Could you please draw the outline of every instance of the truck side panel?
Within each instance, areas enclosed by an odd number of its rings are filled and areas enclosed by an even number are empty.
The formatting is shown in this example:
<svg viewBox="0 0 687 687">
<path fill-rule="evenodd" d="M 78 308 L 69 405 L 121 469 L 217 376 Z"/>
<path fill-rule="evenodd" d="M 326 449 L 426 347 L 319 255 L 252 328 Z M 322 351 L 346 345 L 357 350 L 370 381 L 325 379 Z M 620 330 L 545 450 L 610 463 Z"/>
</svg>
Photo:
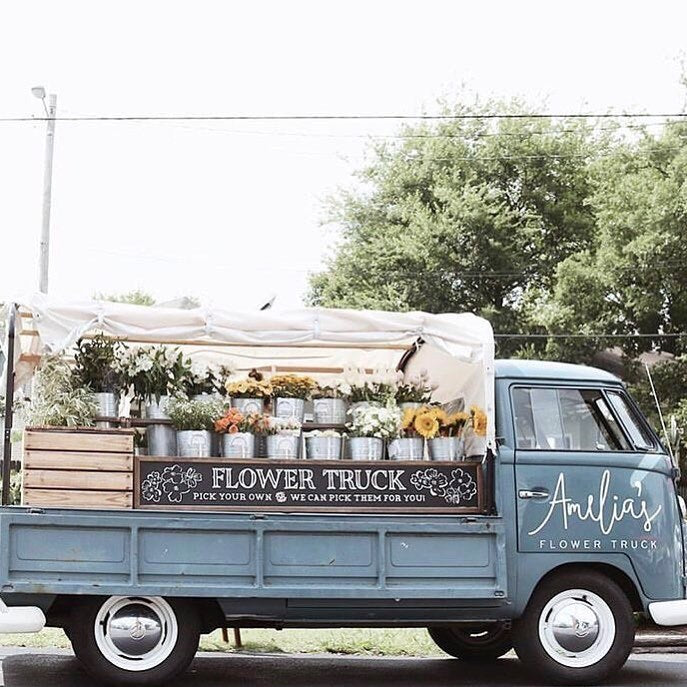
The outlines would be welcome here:
<svg viewBox="0 0 687 687">
<path fill-rule="evenodd" d="M 0 540 L 4 569 L 0 571 L 1 592 L 37 594 L 137 594 L 209 597 L 371 598 L 438 598 L 503 602 L 507 594 L 503 523 L 499 518 L 430 516 L 424 517 L 240 515 L 89 512 L 48 510 L 39 512 L 10 508 L 0 511 Z"/>
</svg>

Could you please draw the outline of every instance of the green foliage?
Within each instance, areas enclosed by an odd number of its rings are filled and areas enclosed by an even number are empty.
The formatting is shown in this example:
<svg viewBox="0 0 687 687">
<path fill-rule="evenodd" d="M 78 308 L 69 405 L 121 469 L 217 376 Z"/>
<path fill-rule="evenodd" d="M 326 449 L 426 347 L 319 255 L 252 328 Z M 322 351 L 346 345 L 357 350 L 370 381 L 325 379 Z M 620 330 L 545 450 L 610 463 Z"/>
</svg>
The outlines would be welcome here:
<svg viewBox="0 0 687 687">
<path fill-rule="evenodd" d="M 452 120 L 403 128 L 401 142 L 375 145 L 370 165 L 359 173 L 360 186 L 341 193 L 330 202 L 328 219 L 342 227 L 342 240 L 326 271 L 312 277 L 309 301 L 313 305 L 404 310 L 419 309 L 431 312 L 472 311 L 489 318 L 497 332 L 514 332 L 531 329 L 523 314 L 526 302 L 537 293 L 550 290 L 559 261 L 593 246 L 595 227 L 594 214 L 584 201 L 591 193 L 589 169 L 592 160 L 604 153 L 606 141 L 592 136 L 584 122 L 518 119 L 514 120 Z M 491 102 L 473 107 L 458 106 L 446 112 L 451 114 L 528 113 L 520 104 Z M 518 349 L 521 340 L 504 343 L 502 354 Z"/>
<path fill-rule="evenodd" d="M 108 339 L 101 334 L 97 334 L 90 340 L 80 339 L 76 345 L 74 375 L 75 386 L 89 387 L 93 392 L 119 392 L 124 384 L 118 362 L 124 350 L 123 344 L 118 341 Z"/>
<path fill-rule="evenodd" d="M 224 402 L 218 399 L 198 400 L 192 401 L 180 399 L 174 399 L 170 403 L 167 411 L 174 427 L 178 430 L 206 430 L 210 431 L 214 430 L 214 423 L 222 416 L 224 408 Z"/>
<path fill-rule="evenodd" d="M 155 305 L 156 302 L 152 295 L 139 289 L 136 289 L 131 291 L 119 294 L 105 294 L 101 293 L 95 294 L 94 299 L 100 300 L 138 305 L 151 306 Z"/>
<path fill-rule="evenodd" d="M 395 142 L 372 145 L 370 163 L 359 172 L 357 186 L 340 192 L 329 202 L 327 220 L 340 228 L 340 241 L 324 272 L 311 276 L 309 302 L 314 305 L 392 310 L 471 311 L 490 319 L 496 334 L 538 334 L 540 338 L 499 338 L 497 354 L 591 362 L 596 351 L 618 344 L 632 358 L 647 350 L 684 351 L 687 338 L 658 336 L 620 338 L 626 335 L 679 333 L 687 330 L 687 257 L 687 123 L 672 123 L 663 130 L 634 128 L 629 132 L 605 119 L 602 127 L 592 120 L 523 119 L 453 120 L 404 127 Z M 521 103 L 490 103 L 446 108 L 449 114 L 529 113 Z"/>
<path fill-rule="evenodd" d="M 91 426 L 98 409 L 91 391 L 83 387 L 76 386 L 73 373 L 68 363 L 58 357 L 45 357 L 34 379 L 34 395 L 27 411 L 27 424 L 33 426 L 56 426 L 79 427 Z"/>
</svg>

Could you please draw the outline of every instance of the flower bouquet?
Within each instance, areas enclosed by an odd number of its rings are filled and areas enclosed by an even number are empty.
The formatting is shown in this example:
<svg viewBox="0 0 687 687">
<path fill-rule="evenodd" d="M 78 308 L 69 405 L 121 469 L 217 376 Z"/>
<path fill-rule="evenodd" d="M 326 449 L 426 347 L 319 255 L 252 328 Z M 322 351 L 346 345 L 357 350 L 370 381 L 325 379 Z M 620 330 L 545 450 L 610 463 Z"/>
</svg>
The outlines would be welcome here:
<svg viewBox="0 0 687 687">
<path fill-rule="evenodd" d="M 192 399 L 205 396 L 209 396 L 218 394 L 221 388 L 221 371 L 219 367 L 212 365 L 208 365 L 193 361 L 189 366 L 183 382 L 183 390 L 186 396 Z"/>
<path fill-rule="evenodd" d="M 348 396 L 352 408 L 370 404 L 385 405 L 394 398 L 397 384 L 401 373 L 391 368 L 376 368 L 370 375 L 366 370 L 359 368 L 347 368 L 344 372 L 344 382 L 350 389 Z"/>
<path fill-rule="evenodd" d="M 300 437 L 302 426 L 301 422 L 295 418 L 287 418 L 269 417 L 266 431 L 267 435 L 267 457 L 272 458 L 289 459 L 298 458 L 299 452 Z"/>
<path fill-rule="evenodd" d="M 255 435 L 266 434 L 268 427 L 268 419 L 265 415 L 253 413 L 245 415 L 235 407 L 226 410 L 224 414 L 214 424 L 215 431 L 221 435 L 221 441 L 222 455 L 226 458 L 253 458 L 255 454 Z"/>
<path fill-rule="evenodd" d="M 232 406 L 237 408 L 245 414 L 256 413 L 263 413 L 266 400 L 272 395 L 272 385 L 268 382 L 264 381 L 263 376 L 256 371 L 251 371 L 248 376 L 244 379 L 232 382 L 228 381 L 225 386 L 227 394 L 231 399 Z"/>
<path fill-rule="evenodd" d="M 411 406 L 404 410 L 398 435 L 389 445 L 389 458 L 393 460 L 422 460 L 424 456 L 424 441 L 437 435 L 439 428 L 439 423 L 434 413 L 434 409 L 426 407 L 415 408 Z"/>
<path fill-rule="evenodd" d="M 177 452 L 180 457 L 210 457 L 212 453 L 212 431 L 215 426 L 216 418 L 222 413 L 222 402 L 218 400 L 196 400 L 174 399 L 169 404 L 168 411 L 172 424 L 177 431 Z"/>
<path fill-rule="evenodd" d="M 350 419 L 347 425 L 349 436 L 349 448 L 350 458 L 356 460 L 380 460 L 383 456 L 384 441 L 395 438 L 398 434 L 402 418 L 400 409 L 391 403 L 386 406 L 359 406 L 349 411 Z"/>
<path fill-rule="evenodd" d="M 306 436 L 306 458 L 314 460 L 336 460 L 341 459 L 343 434 L 333 430 L 325 430 L 308 432 Z"/>
<path fill-rule="evenodd" d="M 317 385 L 316 381 L 308 376 L 289 374 L 271 376 L 270 382 L 274 404 L 274 415 L 281 418 L 296 418 L 302 423 L 305 409 L 305 400 L 309 399 Z"/>
<path fill-rule="evenodd" d="M 352 390 L 349 384 L 342 380 L 340 381 L 334 381 L 326 385 L 319 385 L 313 392 L 313 411 L 315 423 L 324 424 L 344 424 L 346 420 L 347 398 L 349 398 Z"/>
<path fill-rule="evenodd" d="M 427 413 L 435 419 L 437 424 L 433 431 L 427 434 L 429 456 L 431 460 L 462 460 L 464 453 L 464 433 L 466 425 L 470 417 L 467 413 L 461 411 L 449 414 L 439 407 L 428 408 Z"/>
<path fill-rule="evenodd" d="M 398 405 L 404 410 L 408 408 L 417 408 L 429 404 L 434 387 L 430 383 L 428 374 L 426 370 L 422 370 L 419 374 L 413 376 L 402 373 L 396 386 L 395 395 L 395 399 Z"/>
<path fill-rule="evenodd" d="M 125 350 L 124 344 L 120 341 L 108 339 L 100 333 L 89 340 L 79 339 L 76 344 L 76 351 L 74 357 L 75 365 L 73 369 L 74 385 L 92 391 L 98 406 L 97 415 L 108 417 L 116 417 L 119 413 L 118 395 L 126 386 L 126 382 L 119 366 L 119 361 Z M 112 423 L 105 421 L 100 421 L 97 426 L 110 427 Z"/>
</svg>

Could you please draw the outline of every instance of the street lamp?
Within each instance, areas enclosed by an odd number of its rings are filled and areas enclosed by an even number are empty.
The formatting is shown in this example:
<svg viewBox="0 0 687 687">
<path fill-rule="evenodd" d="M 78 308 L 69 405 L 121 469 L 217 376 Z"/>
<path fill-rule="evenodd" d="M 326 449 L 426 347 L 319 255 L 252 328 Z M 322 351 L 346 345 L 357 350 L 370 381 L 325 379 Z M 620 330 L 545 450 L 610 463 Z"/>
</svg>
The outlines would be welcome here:
<svg viewBox="0 0 687 687">
<path fill-rule="evenodd" d="M 50 229 L 51 194 L 54 140 L 57 95 L 53 94 L 48 94 L 48 101 L 46 105 L 46 89 L 42 86 L 36 86 L 31 89 L 32 94 L 42 101 L 47 120 L 45 152 L 41 235 L 40 244 L 39 267 L 39 291 L 47 294 L 48 288 Z"/>
</svg>

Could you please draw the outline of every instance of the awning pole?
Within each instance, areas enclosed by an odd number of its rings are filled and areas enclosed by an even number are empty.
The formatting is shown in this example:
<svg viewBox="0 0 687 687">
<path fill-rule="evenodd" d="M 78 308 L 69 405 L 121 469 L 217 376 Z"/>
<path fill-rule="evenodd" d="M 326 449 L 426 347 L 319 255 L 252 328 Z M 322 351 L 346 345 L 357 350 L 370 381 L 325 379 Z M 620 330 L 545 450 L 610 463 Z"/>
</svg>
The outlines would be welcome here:
<svg viewBox="0 0 687 687">
<path fill-rule="evenodd" d="M 4 449 L 2 465 L 2 487 L 1 502 L 3 506 L 9 505 L 10 499 L 11 459 L 11 435 L 13 424 L 14 374 L 14 363 L 15 331 L 17 307 L 15 303 L 10 303 L 7 332 L 6 365 L 5 423 L 4 428 Z"/>
</svg>

